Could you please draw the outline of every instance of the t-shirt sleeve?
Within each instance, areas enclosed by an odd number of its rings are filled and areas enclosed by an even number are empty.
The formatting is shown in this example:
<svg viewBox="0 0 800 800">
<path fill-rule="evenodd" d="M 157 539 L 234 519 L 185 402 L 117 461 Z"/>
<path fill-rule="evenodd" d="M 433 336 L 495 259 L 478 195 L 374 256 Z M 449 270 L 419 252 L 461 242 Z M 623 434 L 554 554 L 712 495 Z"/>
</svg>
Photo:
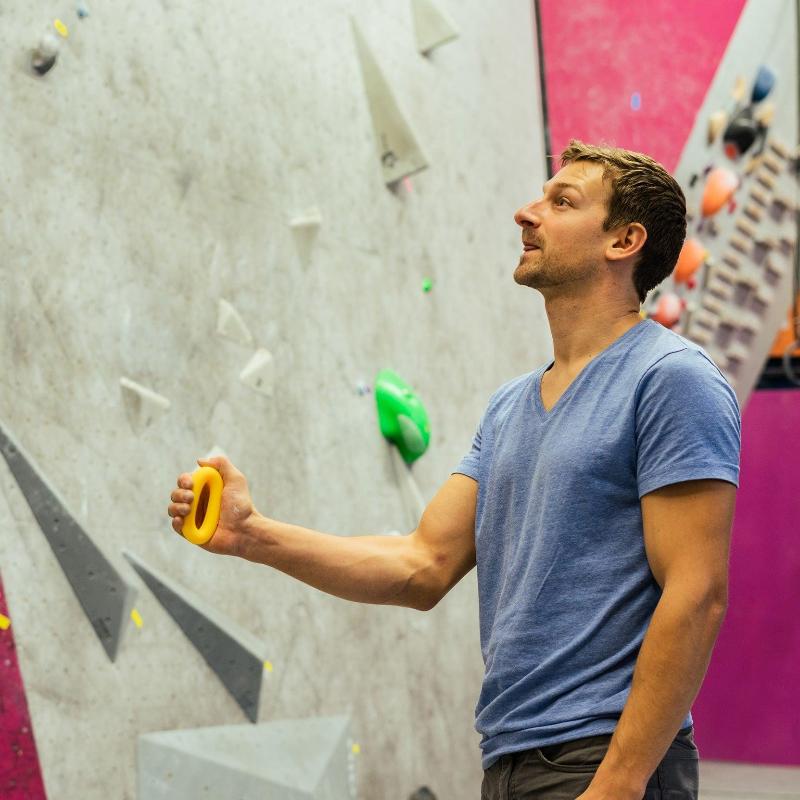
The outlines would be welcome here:
<svg viewBox="0 0 800 800">
<path fill-rule="evenodd" d="M 639 497 L 667 485 L 689 480 L 708 479 L 722 479 L 738 486 L 741 433 L 741 417 L 736 395 L 728 382 L 710 358 L 701 351 L 687 348 L 666 355 L 648 369 L 637 388 L 636 421 L 636 460 Z"/>
<path fill-rule="evenodd" d="M 463 474 L 477 481 L 479 480 L 479 471 L 481 450 L 482 428 L 486 417 L 485 413 L 478 426 L 473 439 L 471 448 L 451 474 Z"/>
</svg>

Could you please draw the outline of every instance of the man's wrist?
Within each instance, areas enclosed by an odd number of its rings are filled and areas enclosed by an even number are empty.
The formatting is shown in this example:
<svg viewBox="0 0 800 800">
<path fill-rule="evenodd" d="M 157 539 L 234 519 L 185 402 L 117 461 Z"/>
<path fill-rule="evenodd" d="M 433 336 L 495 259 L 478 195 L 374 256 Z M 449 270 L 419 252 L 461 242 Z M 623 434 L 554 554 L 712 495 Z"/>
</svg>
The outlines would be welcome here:
<svg viewBox="0 0 800 800">
<path fill-rule="evenodd" d="M 239 525 L 240 539 L 238 551 L 236 555 L 246 560 L 254 561 L 258 560 L 257 553 L 267 521 L 254 507 L 247 518 L 241 521 Z"/>
<path fill-rule="evenodd" d="M 598 769 L 591 783 L 590 787 L 593 791 L 597 791 L 601 797 L 606 797 L 610 800 L 642 800 L 650 776 L 641 777 L 629 764 L 612 763 L 607 756 Z"/>
</svg>

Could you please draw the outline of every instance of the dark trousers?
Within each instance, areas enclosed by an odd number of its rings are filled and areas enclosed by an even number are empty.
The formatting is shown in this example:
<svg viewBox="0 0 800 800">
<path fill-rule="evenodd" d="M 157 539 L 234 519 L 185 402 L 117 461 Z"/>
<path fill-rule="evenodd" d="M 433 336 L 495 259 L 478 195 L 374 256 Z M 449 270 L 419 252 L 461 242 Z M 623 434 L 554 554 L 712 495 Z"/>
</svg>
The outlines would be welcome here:
<svg viewBox="0 0 800 800">
<path fill-rule="evenodd" d="M 611 734 L 581 738 L 565 743 L 527 750 L 502 756 L 485 771 L 481 789 L 481 800 L 573 800 L 587 789 L 609 746 Z M 698 800 L 699 768 L 698 752 L 693 737 L 693 729 L 689 727 L 680 731 L 647 784 L 644 800 Z"/>
</svg>

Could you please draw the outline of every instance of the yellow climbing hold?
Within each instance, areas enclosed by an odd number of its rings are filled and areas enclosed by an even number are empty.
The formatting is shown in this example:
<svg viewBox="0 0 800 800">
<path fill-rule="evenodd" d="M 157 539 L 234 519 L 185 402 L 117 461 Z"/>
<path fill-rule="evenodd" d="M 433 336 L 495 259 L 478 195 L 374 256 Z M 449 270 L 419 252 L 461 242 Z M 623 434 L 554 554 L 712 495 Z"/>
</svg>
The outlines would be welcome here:
<svg viewBox="0 0 800 800">
<path fill-rule="evenodd" d="M 143 624 L 143 621 L 141 616 L 137 609 L 132 609 L 130 614 L 131 618 L 137 627 L 138 628 L 142 628 Z"/>
<path fill-rule="evenodd" d="M 69 36 L 69 32 L 67 26 L 60 19 L 56 19 L 53 24 L 56 30 L 63 38 L 67 38 Z"/>
<path fill-rule="evenodd" d="M 10 626 L 11 622 L 9 618 L 4 615 L 0 613 L 0 630 L 7 630 Z"/>
<path fill-rule="evenodd" d="M 264 661 L 264 667 L 265 671 L 270 672 L 274 671 L 273 670 L 273 666 L 271 662 L 269 661 Z"/>
<path fill-rule="evenodd" d="M 357 755 L 359 754 L 361 749 L 359 744 L 358 743 L 354 743 L 351 748 L 353 754 Z"/>
</svg>

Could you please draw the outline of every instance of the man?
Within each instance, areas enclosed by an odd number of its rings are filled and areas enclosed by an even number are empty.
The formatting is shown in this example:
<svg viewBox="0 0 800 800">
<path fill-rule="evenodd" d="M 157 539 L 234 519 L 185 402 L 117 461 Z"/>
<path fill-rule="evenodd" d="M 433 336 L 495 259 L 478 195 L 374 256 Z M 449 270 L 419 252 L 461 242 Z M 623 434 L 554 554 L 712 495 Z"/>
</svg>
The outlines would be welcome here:
<svg viewBox="0 0 800 800">
<path fill-rule="evenodd" d="M 660 165 L 642 154 L 572 142 L 562 155 L 562 168 L 544 187 L 543 196 L 515 213 L 524 244 L 514 280 L 543 294 L 554 346 L 554 361 L 505 384 L 491 398 L 469 452 L 426 509 L 417 529 L 407 537 L 336 537 L 265 518 L 254 509 L 244 476 L 224 458 L 203 461 L 221 470 L 225 484 L 220 525 L 206 548 L 271 565 L 321 590 L 352 600 L 430 609 L 477 563 L 480 601 L 480 633 L 486 673 L 476 711 L 476 728 L 482 735 L 484 799 L 648 800 L 697 798 L 698 767 L 689 708 L 701 684 L 726 607 L 728 549 L 739 469 L 740 417 L 733 389 L 700 347 L 640 315 L 640 302 L 672 271 L 685 236 L 685 199 L 679 186 Z M 192 500 L 191 476 L 182 474 L 168 509 L 179 532 Z"/>
</svg>

